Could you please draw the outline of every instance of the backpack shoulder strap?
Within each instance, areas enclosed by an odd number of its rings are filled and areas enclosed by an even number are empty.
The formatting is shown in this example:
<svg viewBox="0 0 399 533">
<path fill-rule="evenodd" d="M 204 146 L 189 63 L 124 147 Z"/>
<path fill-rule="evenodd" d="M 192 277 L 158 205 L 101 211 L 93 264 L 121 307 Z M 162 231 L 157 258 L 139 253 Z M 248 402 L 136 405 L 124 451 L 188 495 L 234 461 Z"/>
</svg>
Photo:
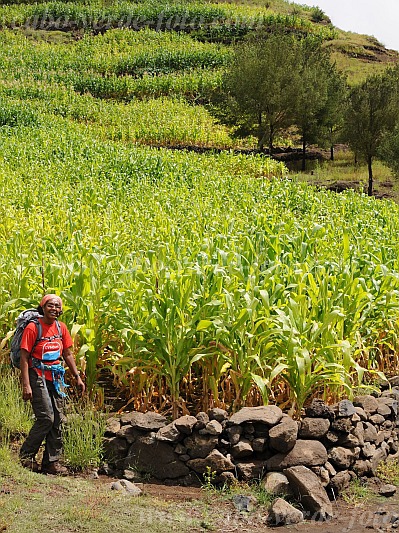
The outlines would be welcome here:
<svg viewBox="0 0 399 533">
<path fill-rule="evenodd" d="M 36 320 L 33 321 L 33 322 L 36 326 L 37 332 L 37 336 L 35 342 L 29 355 L 31 357 L 36 347 L 42 336 L 42 326 L 39 319 Z"/>
<path fill-rule="evenodd" d="M 62 334 L 61 326 L 57 318 L 56 320 L 56 324 L 59 336 L 60 336 L 61 340 L 62 340 L 63 337 Z"/>
</svg>

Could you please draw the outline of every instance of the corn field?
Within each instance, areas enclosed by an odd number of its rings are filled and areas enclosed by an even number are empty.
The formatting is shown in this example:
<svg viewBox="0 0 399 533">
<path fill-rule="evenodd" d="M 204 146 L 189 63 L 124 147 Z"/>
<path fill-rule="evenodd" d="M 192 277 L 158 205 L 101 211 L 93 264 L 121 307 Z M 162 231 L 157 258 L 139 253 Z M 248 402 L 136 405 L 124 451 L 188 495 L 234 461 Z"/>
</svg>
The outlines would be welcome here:
<svg viewBox="0 0 399 533">
<path fill-rule="evenodd" d="M 236 154 L 228 129 L 215 123 L 200 100 L 220 85 L 221 74 L 232 54 L 226 45 L 199 41 L 187 34 L 116 29 L 64 43 L 26 37 L 21 27 L 30 16 L 67 17 L 81 23 L 107 16 L 111 22 L 140 8 L 141 15 L 189 13 L 222 23 L 227 16 L 267 17 L 267 10 L 206 3 L 57 2 L 32 4 L 28 2 L 0 7 L 3 28 L 13 21 L 17 29 L 0 31 L 0 216 L 0 326 L 4 358 L 13 321 L 23 308 L 35 306 L 45 291 L 59 293 L 65 302 L 63 318 L 73 335 L 78 366 L 85 372 L 89 393 L 101 403 L 98 376 L 103 369 L 112 373 L 114 385 L 130 406 L 140 410 L 156 409 L 177 415 L 218 406 L 233 410 L 245 405 L 261 405 L 272 401 L 297 413 L 315 393 L 333 399 L 348 395 L 397 369 L 399 294 L 398 206 L 347 192 L 341 195 L 315 189 L 287 178 L 285 166 L 262 156 Z M 169 145 L 228 149 L 203 154 L 166 150 Z M 310 23 L 299 20 L 298 25 L 306 29 Z"/>
</svg>

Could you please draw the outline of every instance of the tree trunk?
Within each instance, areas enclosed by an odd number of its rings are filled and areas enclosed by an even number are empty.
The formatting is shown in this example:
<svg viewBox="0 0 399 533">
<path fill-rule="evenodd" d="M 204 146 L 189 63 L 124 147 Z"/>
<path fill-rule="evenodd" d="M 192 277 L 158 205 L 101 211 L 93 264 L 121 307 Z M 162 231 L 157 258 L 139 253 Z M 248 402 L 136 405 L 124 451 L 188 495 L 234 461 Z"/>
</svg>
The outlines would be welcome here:
<svg viewBox="0 0 399 533">
<path fill-rule="evenodd" d="M 372 163 L 372 156 L 368 156 L 367 160 L 368 168 L 368 196 L 372 196 L 373 190 L 373 182 Z"/>
<path fill-rule="evenodd" d="M 302 171 L 305 171 L 306 169 L 306 141 L 305 137 L 303 137 L 302 150 Z"/>
<path fill-rule="evenodd" d="M 274 132 L 272 126 L 270 126 L 269 131 L 269 155 L 271 156 L 273 152 L 273 146 Z"/>
<path fill-rule="evenodd" d="M 333 161 L 334 161 L 334 145 L 331 145 L 330 150 L 330 160 Z"/>
</svg>

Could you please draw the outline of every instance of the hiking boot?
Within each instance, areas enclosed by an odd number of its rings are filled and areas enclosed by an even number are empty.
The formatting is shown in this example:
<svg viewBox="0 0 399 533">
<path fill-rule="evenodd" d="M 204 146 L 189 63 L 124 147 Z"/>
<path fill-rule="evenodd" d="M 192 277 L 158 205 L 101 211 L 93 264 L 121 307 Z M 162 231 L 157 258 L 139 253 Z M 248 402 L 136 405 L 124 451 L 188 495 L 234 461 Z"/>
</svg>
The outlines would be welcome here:
<svg viewBox="0 0 399 533">
<path fill-rule="evenodd" d="M 33 472 L 37 473 L 40 471 L 39 466 L 36 460 L 32 457 L 22 457 L 20 460 L 20 464 L 25 468 L 32 471 Z"/>
<path fill-rule="evenodd" d="M 68 469 L 60 464 L 58 461 L 55 461 L 42 466 L 41 473 L 47 475 L 47 474 L 54 475 L 62 476 L 68 474 Z"/>
</svg>

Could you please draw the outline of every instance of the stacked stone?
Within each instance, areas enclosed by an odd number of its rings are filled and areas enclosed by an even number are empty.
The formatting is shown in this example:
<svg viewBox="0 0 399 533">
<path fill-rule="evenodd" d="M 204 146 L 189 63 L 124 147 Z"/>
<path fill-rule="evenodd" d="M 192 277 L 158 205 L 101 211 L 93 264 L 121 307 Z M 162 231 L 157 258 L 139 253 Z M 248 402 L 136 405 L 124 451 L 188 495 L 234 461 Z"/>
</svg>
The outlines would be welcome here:
<svg viewBox="0 0 399 533">
<path fill-rule="evenodd" d="M 347 486 L 352 478 L 375 475 L 378 464 L 396 453 L 399 447 L 398 399 L 399 391 L 394 388 L 378 398 L 369 395 L 357 396 L 352 403 L 346 399 L 333 406 L 327 406 L 322 400 L 314 400 L 306 410 L 306 416 L 299 422 L 286 415 L 277 406 L 245 407 L 230 417 L 223 409 L 212 409 L 207 413 L 200 412 L 195 416 L 183 416 L 169 423 L 166 418 L 156 413 L 128 413 L 108 421 L 105 444 L 108 463 L 112 473 L 131 480 L 143 480 L 143 475 L 168 482 L 186 485 L 197 484 L 207 475 L 216 483 L 228 483 L 237 478 L 242 480 L 263 479 L 267 490 L 278 492 L 290 491 L 309 502 L 308 511 L 327 518 L 331 513 L 326 493 L 335 496 Z"/>
</svg>

